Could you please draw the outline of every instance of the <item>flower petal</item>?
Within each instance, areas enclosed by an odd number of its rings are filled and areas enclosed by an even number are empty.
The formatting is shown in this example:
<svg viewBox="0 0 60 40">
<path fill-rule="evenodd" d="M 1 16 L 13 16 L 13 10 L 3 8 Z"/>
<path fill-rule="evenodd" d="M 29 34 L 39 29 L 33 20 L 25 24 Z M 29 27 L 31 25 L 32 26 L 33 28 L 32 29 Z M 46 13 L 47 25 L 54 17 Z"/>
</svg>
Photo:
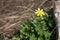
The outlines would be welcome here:
<svg viewBox="0 0 60 40">
<path fill-rule="evenodd" d="M 43 11 L 43 9 L 40 10 Z"/>
<path fill-rule="evenodd" d="M 40 10 L 40 8 L 37 9 Z"/>
</svg>

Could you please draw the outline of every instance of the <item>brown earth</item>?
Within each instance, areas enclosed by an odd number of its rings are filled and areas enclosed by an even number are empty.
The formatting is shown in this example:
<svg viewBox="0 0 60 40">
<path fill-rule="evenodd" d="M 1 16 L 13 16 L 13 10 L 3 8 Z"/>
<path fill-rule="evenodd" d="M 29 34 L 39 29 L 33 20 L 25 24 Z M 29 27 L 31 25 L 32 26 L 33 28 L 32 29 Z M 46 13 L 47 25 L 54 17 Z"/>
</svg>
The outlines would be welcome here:
<svg viewBox="0 0 60 40">
<path fill-rule="evenodd" d="M 29 20 L 31 20 L 36 17 L 34 13 L 34 10 L 39 7 L 40 9 L 40 7 L 45 9 L 46 12 L 50 7 L 51 6 L 51 2 L 50 1 L 46 1 L 44 5 L 43 3 L 44 6 L 41 6 L 41 3 L 45 1 L 43 0 L 0 0 L 0 34 L 6 36 L 7 37 L 11 37 L 20 29 L 20 25 L 26 21 Z"/>
</svg>

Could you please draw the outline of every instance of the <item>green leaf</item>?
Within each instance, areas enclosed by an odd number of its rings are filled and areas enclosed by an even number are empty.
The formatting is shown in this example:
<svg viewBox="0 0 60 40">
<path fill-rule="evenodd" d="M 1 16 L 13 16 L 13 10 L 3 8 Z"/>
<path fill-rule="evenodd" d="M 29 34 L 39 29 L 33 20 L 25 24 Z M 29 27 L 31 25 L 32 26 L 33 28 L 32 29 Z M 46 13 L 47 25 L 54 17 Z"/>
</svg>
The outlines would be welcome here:
<svg viewBox="0 0 60 40">
<path fill-rule="evenodd" d="M 43 36 L 44 30 L 38 27 L 36 27 L 35 30 L 37 31 L 38 35 Z"/>
<path fill-rule="evenodd" d="M 36 40 L 36 38 L 34 34 L 33 33 L 30 37 L 30 40 Z"/>
<path fill-rule="evenodd" d="M 43 40 L 43 37 L 38 37 L 38 40 Z"/>
<path fill-rule="evenodd" d="M 44 34 L 45 38 L 46 38 L 50 37 L 51 33 L 45 31 Z"/>
<path fill-rule="evenodd" d="M 17 37 L 13 37 L 12 40 L 19 40 L 21 39 Z"/>
<path fill-rule="evenodd" d="M 39 31 L 38 29 L 38 34 L 41 36 L 43 36 L 44 31 L 41 29 Z"/>
</svg>

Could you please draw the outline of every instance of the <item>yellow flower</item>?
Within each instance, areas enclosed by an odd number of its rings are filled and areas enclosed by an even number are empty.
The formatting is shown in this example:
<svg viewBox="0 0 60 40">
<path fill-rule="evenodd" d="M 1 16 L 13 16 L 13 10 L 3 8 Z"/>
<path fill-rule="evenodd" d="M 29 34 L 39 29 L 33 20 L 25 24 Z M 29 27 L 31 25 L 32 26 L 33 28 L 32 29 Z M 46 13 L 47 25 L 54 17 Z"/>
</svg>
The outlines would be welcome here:
<svg viewBox="0 0 60 40">
<path fill-rule="evenodd" d="M 35 12 L 37 16 L 40 16 L 45 15 L 43 9 L 38 8 Z"/>
</svg>

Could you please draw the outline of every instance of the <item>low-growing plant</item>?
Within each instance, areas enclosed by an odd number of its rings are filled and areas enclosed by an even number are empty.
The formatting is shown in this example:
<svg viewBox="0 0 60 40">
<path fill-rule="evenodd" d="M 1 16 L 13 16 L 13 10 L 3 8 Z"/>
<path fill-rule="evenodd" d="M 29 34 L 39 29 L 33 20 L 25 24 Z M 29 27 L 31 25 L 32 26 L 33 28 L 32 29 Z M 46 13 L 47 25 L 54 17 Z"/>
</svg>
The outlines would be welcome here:
<svg viewBox="0 0 60 40">
<path fill-rule="evenodd" d="M 11 38 L 13 39 L 11 40 L 50 40 L 50 37 L 52 33 L 51 31 L 53 31 L 49 28 L 53 28 L 54 24 L 53 26 L 54 21 L 52 20 L 51 16 L 49 16 L 45 11 L 44 13 L 43 9 L 38 8 L 35 12 L 35 13 L 37 17 L 34 19 L 30 21 L 29 20 L 25 23 L 22 25 L 21 24 L 21 29 L 19 30 L 19 34 L 17 34 Z"/>
</svg>

